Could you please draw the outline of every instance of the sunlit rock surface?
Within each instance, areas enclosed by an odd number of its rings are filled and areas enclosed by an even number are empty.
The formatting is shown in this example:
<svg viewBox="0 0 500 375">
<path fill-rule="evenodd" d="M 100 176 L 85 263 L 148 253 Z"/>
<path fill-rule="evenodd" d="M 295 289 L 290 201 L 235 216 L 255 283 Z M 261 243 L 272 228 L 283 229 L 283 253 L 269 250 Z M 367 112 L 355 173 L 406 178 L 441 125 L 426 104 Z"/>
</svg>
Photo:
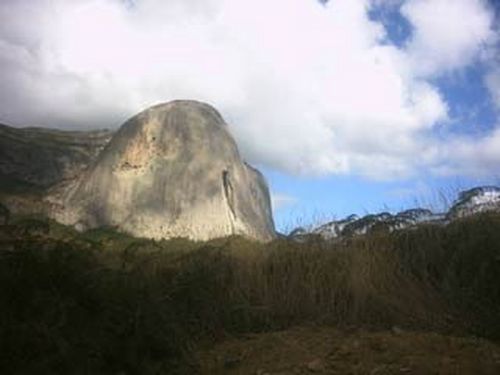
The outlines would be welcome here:
<svg viewBox="0 0 500 375">
<path fill-rule="evenodd" d="M 175 101 L 149 108 L 128 120 L 113 137 L 93 164 L 75 181 L 55 189 L 49 198 L 51 209 L 49 215 L 63 223 L 73 225 L 81 230 L 104 226 L 111 226 L 135 236 L 154 238 L 188 237 L 197 241 L 237 234 L 264 241 L 274 238 L 275 234 L 268 189 L 265 180 L 257 170 L 244 163 L 239 154 L 237 146 L 220 114 L 207 104 L 191 101 Z"/>
<path fill-rule="evenodd" d="M 344 219 L 331 221 L 316 228 L 311 233 L 317 234 L 326 239 L 336 238 L 342 235 L 346 227 L 359 220 L 359 217 L 356 215 L 350 215 Z"/>
<path fill-rule="evenodd" d="M 500 211 L 500 188 L 493 186 L 484 186 L 482 187 L 477 187 L 460 193 L 458 199 L 453 204 L 448 214 L 449 219 L 455 219 L 470 216 L 478 213 L 490 211 Z"/>
</svg>

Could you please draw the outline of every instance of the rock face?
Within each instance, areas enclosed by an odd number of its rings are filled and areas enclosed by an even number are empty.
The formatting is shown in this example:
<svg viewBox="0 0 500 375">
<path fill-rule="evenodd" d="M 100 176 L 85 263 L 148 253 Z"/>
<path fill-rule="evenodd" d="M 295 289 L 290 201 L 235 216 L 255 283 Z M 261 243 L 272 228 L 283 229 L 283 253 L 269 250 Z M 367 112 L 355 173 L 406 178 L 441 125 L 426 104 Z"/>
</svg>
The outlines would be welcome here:
<svg viewBox="0 0 500 375">
<path fill-rule="evenodd" d="M 338 237 L 343 234 L 346 227 L 359 220 L 359 217 L 354 214 L 340 220 L 335 220 L 322 225 L 316 228 L 312 232 L 313 234 L 317 234 L 326 239 L 330 239 Z"/>
<path fill-rule="evenodd" d="M 95 161 L 76 181 L 53 192 L 48 199 L 54 207 L 49 214 L 58 221 L 84 229 L 105 226 L 111 226 L 135 236 L 154 238 L 186 237 L 197 240 L 204 240 L 236 234 L 264 241 L 272 239 L 275 235 L 268 189 L 265 181 L 259 172 L 242 161 L 236 145 L 219 113 L 207 104 L 191 101 L 176 101 L 152 107 L 131 118 L 120 128 Z"/>
<path fill-rule="evenodd" d="M 447 215 L 450 220 L 470 216 L 478 213 L 490 211 L 500 211 L 500 188 L 493 186 L 483 186 L 467 190 L 460 193 L 458 198 L 452 206 Z"/>
</svg>

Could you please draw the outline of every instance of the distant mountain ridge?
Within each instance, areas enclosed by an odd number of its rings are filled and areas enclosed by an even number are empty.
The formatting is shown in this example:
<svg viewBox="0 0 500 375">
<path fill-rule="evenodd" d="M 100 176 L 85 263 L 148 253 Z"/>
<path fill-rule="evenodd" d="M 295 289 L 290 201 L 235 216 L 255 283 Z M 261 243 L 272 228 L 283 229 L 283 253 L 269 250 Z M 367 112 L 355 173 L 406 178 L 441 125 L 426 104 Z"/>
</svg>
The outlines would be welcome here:
<svg viewBox="0 0 500 375">
<path fill-rule="evenodd" d="M 435 213 L 428 209 L 416 208 L 403 211 L 396 214 L 385 212 L 363 216 L 351 215 L 343 219 L 331 221 L 308 230 L 302 227 L 297 228 L 290 232 L 289 238 L 300 241 L 312 236 L 318 236 L 324 239 L 328 240 L 351 237 L 366 234 L 376 230 L 385 230 L 390 232 L 413 227 L 423 224 L 432 224 L 445 225 L 454 220 L 474 215 L 479 213 L 491 211 L 500 212 L 500 188 L 495 186 L 480 186 L 459 193 L 458 197 L 452 204 L 449 210 L 443 213 Z"/>
<path fill-rule="evenodd" d="M 18 190 L 25 187 L 35 191 L 49 189 L 63 180 L 73 178 L 95 160 L 100 152 L 111 139 L 114 131 L 106 130 L 82 131 L 68 131 L 55 129 L 37 128 L 16 128 L 0 124 L 0 190 L 4 192 L 9 189 Z"/>
<path fill-rule="evenodd" d="M 476 187 L 459 193 L 459 196 L 450 209 L 447 215 L 448 219 L 454 219 L 464 217 L 483 212 L 500 210 L 500 188 L 495 186 L 482 186 L 480 187 Z"/>
</svg>

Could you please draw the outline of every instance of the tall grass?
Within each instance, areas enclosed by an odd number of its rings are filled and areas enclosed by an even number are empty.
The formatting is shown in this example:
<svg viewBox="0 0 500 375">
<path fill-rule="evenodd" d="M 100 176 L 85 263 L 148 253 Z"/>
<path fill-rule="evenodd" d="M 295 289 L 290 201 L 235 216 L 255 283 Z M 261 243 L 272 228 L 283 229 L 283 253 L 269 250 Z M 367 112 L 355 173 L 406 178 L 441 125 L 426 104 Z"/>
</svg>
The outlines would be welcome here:
<svg viewBox="0 0 500 375">
<path fill-rule="evenodd" d="M 500 340 L 500 215 L 488 214 L 457 222 L 446 227 L 428 226 L 392 234 L 381 232 L 336 243 L 313 239 L 305 244 L 279 240 L 264 245 L 237 238 L 198 243 L 183 240 L 159 241 L 139 240 L 104 230 L 80 234 L 51 225 L 50 234 L 31 234 L 6 228 L 0 234 L 0 373 L 93 373 L 154 374 L 172 372 L 181 363 L 188 363 L 191 350 L 201 342 L 210 343 L 230 335 L 281 329 L 297 324 L 313 323 L 385 329 L 395 326 L 411 329 L 449 331 L 462 334 L 471 333 Z"/>
</svg>

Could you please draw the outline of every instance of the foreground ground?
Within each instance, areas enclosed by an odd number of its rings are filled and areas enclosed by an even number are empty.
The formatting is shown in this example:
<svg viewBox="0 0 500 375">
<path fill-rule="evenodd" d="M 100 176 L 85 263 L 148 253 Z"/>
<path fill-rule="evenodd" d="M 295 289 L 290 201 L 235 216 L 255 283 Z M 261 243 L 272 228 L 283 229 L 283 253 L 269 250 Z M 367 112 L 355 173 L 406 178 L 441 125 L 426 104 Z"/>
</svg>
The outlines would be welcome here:
<svg viewBox="0 0 500 375">
<path fill-rule="evenodd" d="M 373 332 L 362 330 L 343 331 L 326 327 L 298 327 L 284 331 L 250 335 L 226 340 L 212 348 L 199 351 L 197 355 L 198 371 L 202 374 L 280 375 L 293 374 L 380 374 L 437 374 L 441 375 L 470 374 L 500 374 L 500 346 L 476 337 L 455 337 L 435 333 L 407 332 L 395 327 L 391 331 Z"/>
<path fill-rule="evenodd" d="M 197 243 L 180 239 L 161 241 L 133 238 L 105 228 L 83 233 L 40 218 L 17 217 L 8 225 L 0 226 L 0 374 L 106 374 L 119 375 L 202 374 L 460 374 L 500 374 L 500 214 L 486 214 L 455 222 L 447 226 L 429 225 L 393 233 L 383 231 L 335 242 L 312 238 L 300 243 L 284 239 L 262 244 L 235 237 Z"/>
</svg>

